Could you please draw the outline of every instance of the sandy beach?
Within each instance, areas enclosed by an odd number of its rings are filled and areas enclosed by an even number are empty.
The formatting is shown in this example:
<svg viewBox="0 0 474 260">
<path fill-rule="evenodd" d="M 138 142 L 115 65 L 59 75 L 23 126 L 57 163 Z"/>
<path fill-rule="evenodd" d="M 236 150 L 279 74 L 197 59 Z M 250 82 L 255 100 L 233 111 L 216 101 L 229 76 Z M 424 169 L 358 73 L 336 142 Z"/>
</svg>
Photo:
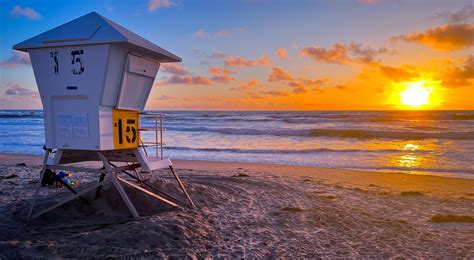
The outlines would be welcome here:
<svg viewBox="0 0 474 260">
<path fill-rule="evenodd" d="M 77 199 L 25 225 L 28 206 L 32 201 L 42 158 L 36 156 L 0 154 L 0 258 L 27 257 L 170 257 L 375 257 L 474 257 L 474 214 L 474 180 L 413 175 L 364 172 L 344 170 L 259 164 L 194 161 L 174 161 L 198 208 L 172 208 L 127 189 L 129 195 L 143 217 L 137 221 L 132 219 L 115 189 L 106 185 L 104 195 L 89 207 Z M 157 172 L 149 180 L 167 190 L 178 192 L 168 174 Z M 43 188 L 38 199 L 54 200 L 67 193 L 65 189 Z M 78 173 L 73 176 L 83 184 L 98 180 L 92 173 Z"/>
</svg>

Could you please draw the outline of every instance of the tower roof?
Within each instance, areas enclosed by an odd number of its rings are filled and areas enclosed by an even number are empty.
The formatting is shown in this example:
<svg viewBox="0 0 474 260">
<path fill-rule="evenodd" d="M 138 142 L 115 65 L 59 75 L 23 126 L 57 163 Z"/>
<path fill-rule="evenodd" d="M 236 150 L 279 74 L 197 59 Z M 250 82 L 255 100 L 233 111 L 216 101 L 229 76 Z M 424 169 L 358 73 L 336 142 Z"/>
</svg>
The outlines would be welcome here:
<svg viewBox="0 0 474 260">
<path fill-rule="evenodd" d="M 181 58 L 169 52 L 149 41 L 95 12 L 92 12 L 83 16 L 40 34 L 13 46 L 13 49 L 26 52 L 30 49 L 77 45 L 101 44 L 106 43 L 114 43 L 123 45 L 128 48 L 155 59 L 161 62 L 180 62 Z"/>
</svg>

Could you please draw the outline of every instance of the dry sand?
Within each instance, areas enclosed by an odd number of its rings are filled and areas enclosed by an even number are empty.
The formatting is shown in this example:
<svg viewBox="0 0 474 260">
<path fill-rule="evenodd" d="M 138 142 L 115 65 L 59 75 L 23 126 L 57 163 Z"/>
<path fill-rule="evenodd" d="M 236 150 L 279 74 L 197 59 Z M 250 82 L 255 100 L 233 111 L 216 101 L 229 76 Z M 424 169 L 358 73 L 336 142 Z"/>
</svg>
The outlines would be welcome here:
<svg viewBox="0 0 474 260">
<path fill-rule="evenodd" d="M 107 186 L 101 198 L 88 207 L 77 199 L 25 225 L 25 218 L 36 187 L 41 158 L 33 156 L 0 154 L 0 258 L 51 257 L 170 257 L 379 257 L 474 257 L 474 180 L 400 174 L 377 173 L 307 167 L 238 163 L 225 163 L 194 161 L 174 161 L 198 208 L 171 208 L 127 188 L 128 193 L 143 217 L 137 221 L 130 219 L 128 211 L 113 187 Z M 150 181 L 166 190 L 178 192 L 167 172 L 157 172 Z M 65 189 L 43 188 L 38 198 L 48 203 L 68 194 Z M 83 184 L 98 180 L 96 175 L 88 173 L 78 173 L 73 176 Z M 435 221 L 454 221 L 443 223 L 431 221 L 435 215 Z M 17 165 L 25 162 L 26 166 Z"/>
</svg>

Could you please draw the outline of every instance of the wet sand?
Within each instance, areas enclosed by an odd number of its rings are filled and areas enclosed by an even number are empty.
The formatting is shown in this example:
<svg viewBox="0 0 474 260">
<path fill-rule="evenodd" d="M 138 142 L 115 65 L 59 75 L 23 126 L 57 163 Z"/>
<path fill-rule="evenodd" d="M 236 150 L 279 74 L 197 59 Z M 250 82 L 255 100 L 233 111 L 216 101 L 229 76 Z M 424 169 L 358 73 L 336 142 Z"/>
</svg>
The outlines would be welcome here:
<svg viewBox="0 0 474 260">
<path fill-rule="evenodd" d="M 197 206 L 197 210 L 185 207 L 173 208 L 126 188 L 143 217 L 138 221 L 131 219 L 124 204 L 113 187 L 107 185 L 102 197 L 89 206 L 75 200 L 25 225 L 28 208 L 33 198 L 42 158 L 36 156 L 0 154 L 0 258 L 25 257 L 165 257 L 169 256 L 186 257 L 426 257 L 474 257 L 474 180 L 415 175 L 365 172 L 345 170 L 260 164 L 193 161 L 173 161 Z M 180 194 L 168 172 L 157 172 L 148 176 L 151 182 L 168 191 Z M 43 188 L 38 197 L 40 201 L 47 203 L 69 194 L 65 189 Z M 83 185 L 97 180 L 99 176 L 89 173 L 77 173 L 72 176 Z"/>
</svg>

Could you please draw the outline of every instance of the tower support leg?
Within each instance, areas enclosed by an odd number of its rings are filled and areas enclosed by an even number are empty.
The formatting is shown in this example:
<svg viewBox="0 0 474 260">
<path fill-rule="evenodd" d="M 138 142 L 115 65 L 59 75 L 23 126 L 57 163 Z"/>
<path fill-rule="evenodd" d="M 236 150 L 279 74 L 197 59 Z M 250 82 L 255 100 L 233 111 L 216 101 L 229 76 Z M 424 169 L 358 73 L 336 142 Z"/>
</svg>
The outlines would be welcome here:
<svg viewBox="0 0 474 260">
<path fill-rule="evenodd" d="M 43 160 L 42 169 L 41 169 L 39 181 L 38 186 L 35 191 L 35 194 L 33 198 L 33 201 L 30 207 L 27 217 L 27 221 L 29 221 L 31 218 L 32 213 L 35 206 L 39 191 L 41 189 L 43 177 L 46 170 L 46 166 L 49 155 L 51 151 L 50 149 L 45 149 L 45 152 Z"/>
<path fill-rule="evenodd" d="M 101 152 L 97 152 L 105 168 L 110 175 L 111 178 L 113 183 L 120 195 L 124 201 L 130 212 L 135 219 L 139 219 L 139 215 L 136 209 L 130 199 L 121 185 L 116 175 L 117 174 L 113 172 L 112 168 L 107 159 Z"/>
<path fill-rule="evenodd" d="M 180 186 L 180 187 L 186 196 L 189 202 L 194 209 L 196 207 L 188 193 L 184 185 L 177 174 L 176 173 L 172 165 L 169 166 L 169 167 L 172 173 L 176 179 Z"/>
</svg>

